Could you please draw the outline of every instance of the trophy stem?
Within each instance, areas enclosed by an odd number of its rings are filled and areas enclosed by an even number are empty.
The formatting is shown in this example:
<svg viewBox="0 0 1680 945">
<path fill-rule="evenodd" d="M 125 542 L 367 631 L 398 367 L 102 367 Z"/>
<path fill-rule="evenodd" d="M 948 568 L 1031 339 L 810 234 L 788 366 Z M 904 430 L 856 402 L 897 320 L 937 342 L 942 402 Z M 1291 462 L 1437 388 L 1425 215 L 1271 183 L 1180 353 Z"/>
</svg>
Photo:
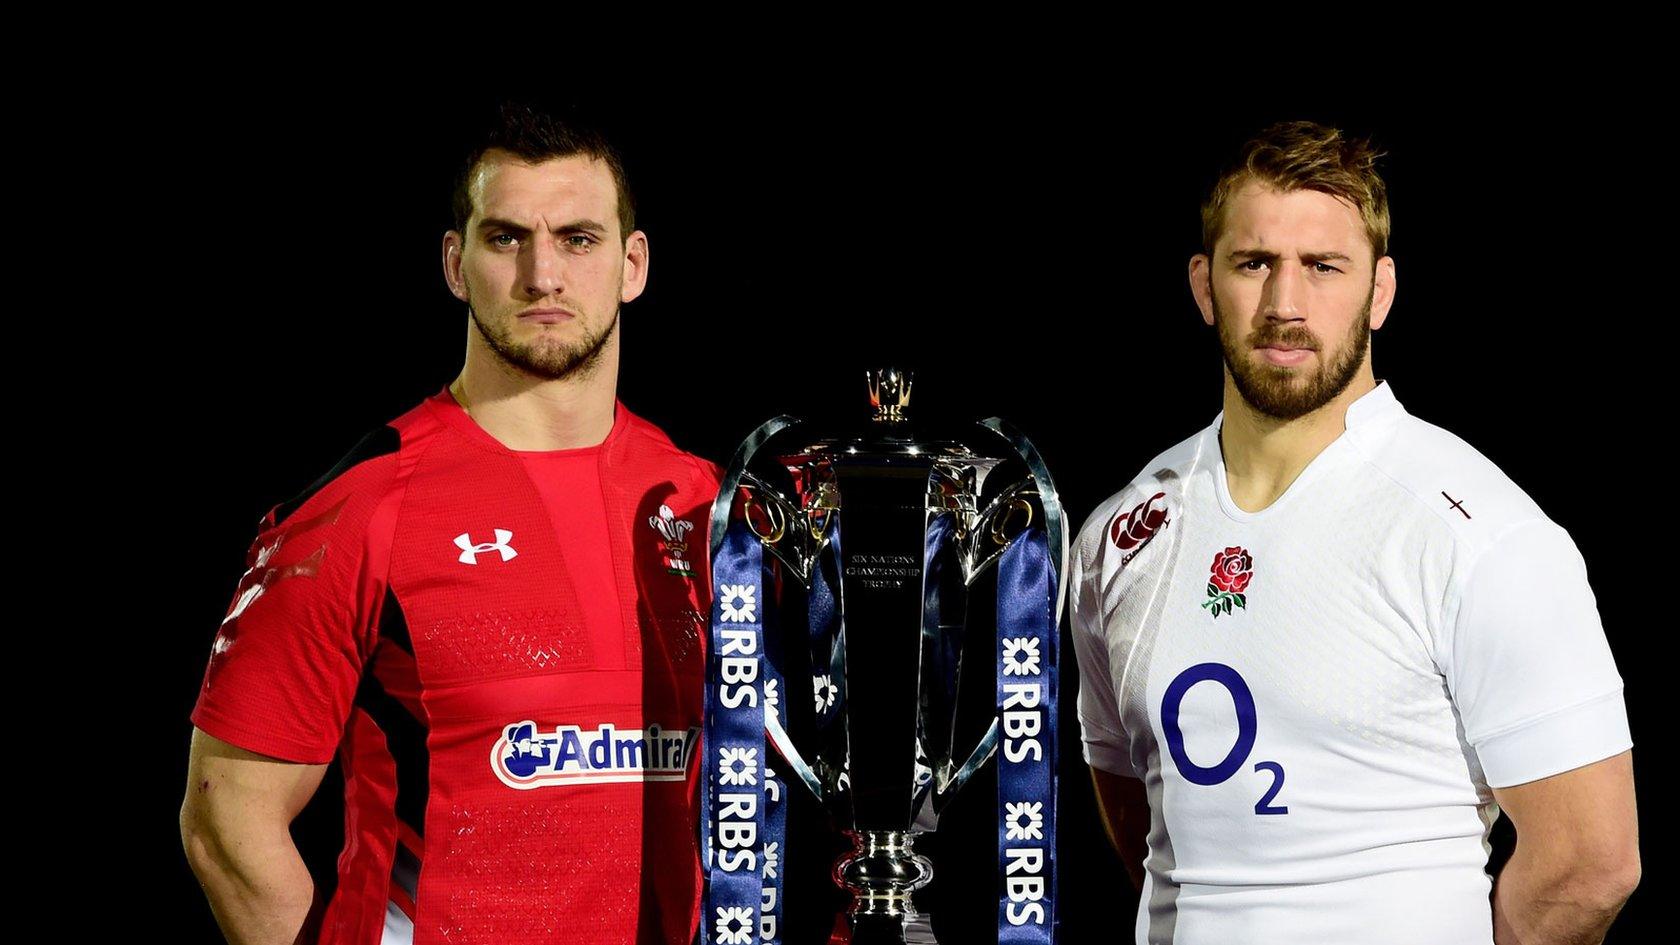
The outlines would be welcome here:
<svg viewBox="0 0 1680 945">
<path fill-rule="evenodd" d="M 933 874 L 931 860 L 912 851 L 913 835 L 907 831 L 889 830 L 846 831 L 855 848 L 835 864 L 833 877 L 851 893 L 853 899 L 847 911 L 853 927 L 853 945 L 903 945 L 906 941 L 906 924 L 919 918 L 912 901 L 912 892 L 929 883 Z"/>
</svg>

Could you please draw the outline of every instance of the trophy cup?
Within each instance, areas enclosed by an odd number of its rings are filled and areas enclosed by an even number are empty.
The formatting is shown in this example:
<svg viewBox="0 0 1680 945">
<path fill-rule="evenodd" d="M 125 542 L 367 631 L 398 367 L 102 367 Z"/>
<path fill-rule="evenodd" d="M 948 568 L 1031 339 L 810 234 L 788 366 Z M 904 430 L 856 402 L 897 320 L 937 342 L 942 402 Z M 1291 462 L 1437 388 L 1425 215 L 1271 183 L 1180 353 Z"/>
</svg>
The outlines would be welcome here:
<svg viewBox="0 0 1680 945">
<path fill-rule="evenodd" d="M 997 908 L 1000 942 L 1051 942 L 1054 935 L 1056 643 L 1068 538 L 1057 494 L 1036 449 L 999 419 L 940 430 L 911 422 L 909 375 L 888 369 L 867 376 L 871 415 L 846 429 L 819 429 L 785 416 L 765 422 L 738 448 L 710 516 L 714 590 L 704 758 L 707 901 L 699 940 L 724 945 L 781 942 L 779 864 L 786 855 L 784 791 L 795 782 L 814 796 L 854 845 L 831 875 L 852 897 L 840 935 L 856 945 L 933 943 L 930 919 L 913 907 L 912 894 L 931 880 L 933 864 L 914 850 L 915 835 L 933 830 L 950 800 L 994 754 L 999 763 Z M 988 574 L 997 583 L 995 629 L 970 591 Z M 979 723 L 959 724 L 959 707 L 979 704 Z"/>
</svg>

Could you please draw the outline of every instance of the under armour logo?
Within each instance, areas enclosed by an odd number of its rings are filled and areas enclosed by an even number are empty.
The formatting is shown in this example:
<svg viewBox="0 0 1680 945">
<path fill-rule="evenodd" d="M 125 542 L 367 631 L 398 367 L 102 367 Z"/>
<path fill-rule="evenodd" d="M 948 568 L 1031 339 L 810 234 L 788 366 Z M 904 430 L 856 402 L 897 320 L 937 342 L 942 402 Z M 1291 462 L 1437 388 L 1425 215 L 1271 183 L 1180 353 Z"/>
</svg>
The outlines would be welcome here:
<svg viewBox="0 0 1680 945">
<path fill-rule="evenodd" d="M 476 566 L 478 554 L 494 551 L 500 552 L 501 560 L 505 562 L 516 556 L 517 552 L 508 543 L 513 535 L 509 529 L 494 529 L 495 541 L 490 543 L 474 544 L 466 532 L 455 537 L 454 544 L 463 550 L 458 559 L 462 563 Z"/>
</svg>

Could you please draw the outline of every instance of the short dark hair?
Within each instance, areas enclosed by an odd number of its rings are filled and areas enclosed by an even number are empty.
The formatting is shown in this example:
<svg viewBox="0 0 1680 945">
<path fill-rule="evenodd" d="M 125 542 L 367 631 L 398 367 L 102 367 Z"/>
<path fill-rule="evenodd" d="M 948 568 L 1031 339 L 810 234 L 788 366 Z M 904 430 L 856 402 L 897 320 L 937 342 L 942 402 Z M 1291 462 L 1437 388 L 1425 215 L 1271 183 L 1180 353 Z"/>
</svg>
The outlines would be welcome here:
<svg viewBox="0 0 1680 945">
<path fill-rule="evenodd" d="M 464 236 L 474 207 L 470 190 L 472 179 L 487 152 L 502 149 L 529 163 L 581 155 L 604 162 L 612 173 L 617 193 L 617 208 L 622 240 L 635 230 L 634 205 L 622 159 L 601 131 L 581 121 L 566 121 L 532 104 L 523 102 L 504 102 L 497 106 L 494 115 L 463 164 L 455 183 L 452 201 L 454 228 Z"/>
<path fill-rule="evenodd" d="M 1346 137 L 1339 129 L 1308 121 L 1285 121 L 1267 128 L 1245 144 L 1235 161 L 1225 170 L 1202 206 L 1203 251 L 1210 255 L 1224 227 L 1226 206 L 1241 188 L 1254 180 L 1281 191 L 1309 190 L 1322 192 L 1345 201 L 1359 213 L 1376 260 L 1387 254 L 1391 228 L 1386 185 L 1375 169 L 1376 160 L 1384 155 L 1368 139 Z"/>
</svg>

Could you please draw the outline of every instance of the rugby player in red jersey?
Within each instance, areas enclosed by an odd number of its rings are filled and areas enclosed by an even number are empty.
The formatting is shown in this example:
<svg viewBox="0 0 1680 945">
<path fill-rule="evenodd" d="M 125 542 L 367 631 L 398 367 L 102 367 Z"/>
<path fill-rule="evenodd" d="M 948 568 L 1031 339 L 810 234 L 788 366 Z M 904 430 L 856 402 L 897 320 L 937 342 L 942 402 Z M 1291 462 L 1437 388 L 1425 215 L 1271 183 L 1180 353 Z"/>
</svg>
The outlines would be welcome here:
<svg viewBox="0 0 1680 945">
<path fill-rule="evenodd" d="M 449 385 L 367 436 L 325 476 L 265 515 L 213 647 L 197 704 L 181 828 L 185 850 L 223 930 L 234 943 L 691 942 L 696 927 L 701 883 L 693 810 L 703 673 L 702 629 L 709 602 L 705 532 L 720 472 L 618 402 L 619 308 L 643 292 L 650 262 L 619 158 L 603 137 L 524 106 L 508 106 L 457 182 L 454 228 L 442 238 L 443 275 L 469 313 L 465 367 Z M 320 901 L 287 829 L 335 758 L 344 768 L 347 832 L 330 901 Z"/>
</svg>

